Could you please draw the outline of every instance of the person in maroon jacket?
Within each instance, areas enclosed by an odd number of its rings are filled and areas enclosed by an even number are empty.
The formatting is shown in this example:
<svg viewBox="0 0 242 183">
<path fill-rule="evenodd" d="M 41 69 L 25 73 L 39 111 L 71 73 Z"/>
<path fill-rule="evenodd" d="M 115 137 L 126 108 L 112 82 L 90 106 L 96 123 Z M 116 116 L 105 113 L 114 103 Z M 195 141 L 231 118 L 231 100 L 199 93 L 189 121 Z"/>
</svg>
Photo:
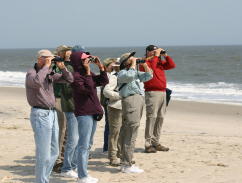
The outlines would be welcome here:
<svg viewBox="0 0 242 183">
<path fill-rule="evenodd" d="M 73 52 L 70 58 L 74 71 L 73 75 L 74 77 L 74 81 L 72 85 L 75 110 L 74 112 L 77 118 L 78 124 L 79 137 L 78 146 L 78 183 L 94 183 L 98 182 L 98 179 L 91 177 L 87 172 L 88 159 L 89 155 L 89 151 L 93 143 L 93 137 L 96 129 L 97 121 L 102 119 L 103 111 L 97 95 L 97 91 L 96 87 L 101 86 L 105 86 L 108 82 L 108 78 L 103 66 L 100 61 L 98 57 L 92 56 L 82 52 Z M 96 75 L 91 72 L 90 65 L 92 63 L 96 64 L 100 70 L 100 74 Z"/>
<path fill-rule="evenodd" d="M 160 139 L 160 135 L 166 109 L 166 79 L 165 70 L 174 69 L 176 66 L 172 58 L 167 54 L 165 50 L 154 45 L 150 45 L 146 47 L 146 62 L 149 67 L 153 70 L 153 78 L 150 80 L 144 83 L 145 92 L 146 114 L 145 142 L 145 152 L 150 153 L 154 153 L 158 151 L 168 151 L 169 148 L 161 145 L 159 141 Z M 141 66 L 139 70 L 144 70 Z"/>
</svg>

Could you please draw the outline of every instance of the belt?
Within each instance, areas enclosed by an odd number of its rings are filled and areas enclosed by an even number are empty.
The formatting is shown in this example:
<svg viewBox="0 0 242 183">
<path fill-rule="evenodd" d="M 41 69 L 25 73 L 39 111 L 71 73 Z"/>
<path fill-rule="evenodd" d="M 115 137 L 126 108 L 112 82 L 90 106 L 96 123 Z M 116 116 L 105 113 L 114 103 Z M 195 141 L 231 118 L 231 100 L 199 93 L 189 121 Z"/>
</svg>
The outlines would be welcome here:
<svg viewBox="0 0 242 183">
<path fill-rule="evenodd" d="M 33 106 L 33 108 L 41 109 L 46 110 L 55 110 L 55 107 L 43 107 L 37 106 Z"/>
<path fill-rule="evenodd" d="M 143 96 L 141 94 L 135 93 L 136 94 L 130 94 L 129 96 L 125 97 L 122 98 L 125 98 L 136 95 L 140 95 Z"/>
</svg>

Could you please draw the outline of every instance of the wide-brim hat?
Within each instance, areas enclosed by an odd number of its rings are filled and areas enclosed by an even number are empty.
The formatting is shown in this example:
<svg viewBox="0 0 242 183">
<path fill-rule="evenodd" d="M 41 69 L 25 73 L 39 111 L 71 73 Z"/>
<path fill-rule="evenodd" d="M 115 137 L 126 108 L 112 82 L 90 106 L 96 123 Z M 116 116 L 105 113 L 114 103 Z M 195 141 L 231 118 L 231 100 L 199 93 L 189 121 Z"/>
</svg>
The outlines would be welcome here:
<svg viewBox="0 0 242 183">
<path fill-rule="evenodd" d="M 130 58 L 135 55 L 136 52 L 129 52 L 131 53 L 126 53 L 122 55 L 121 56 L 119 60 L 120 64 L 120 70 L 124 68 L 125 66 L 125 64 L 129 59 Z"/>
<path fill-rule="evenodd" d="M 126 53 L 122 55 L 121 56 L 119 60 L 120 64 L 120 65 L 124 63 L 130 59 L 128 58 L 130 58 L 135 55 L 136 52 L 129 52 L 131 53 Z"/>
<path fill-rule="evenodd" d="M 61 45 L 57 47 L 54 53 L 57 54 L 61 52 L 65 52 L 70 50 L 73 48 L 71 46 Z"/>
<path fill-rule="evenodd" d="M 50 50 L 42 49 L 43 50 L 39 50 L 37 54 L 38 59 L 40 57 L 53 57 L 54 55 Z"/>
<path fill-rule="evenodd" d="M 107 58 L 103 61 L 103 65 L 106 67 L 107 67 L 111 64 L 116 62 L 118 60 L 115 58 Z"/>
</svg>

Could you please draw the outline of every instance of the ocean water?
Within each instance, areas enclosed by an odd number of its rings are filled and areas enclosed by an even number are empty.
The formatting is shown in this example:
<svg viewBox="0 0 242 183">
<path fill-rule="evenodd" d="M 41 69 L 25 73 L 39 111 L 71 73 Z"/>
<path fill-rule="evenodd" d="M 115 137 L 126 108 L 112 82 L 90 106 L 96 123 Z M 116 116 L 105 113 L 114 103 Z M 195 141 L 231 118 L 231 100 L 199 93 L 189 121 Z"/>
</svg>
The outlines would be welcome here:
<svg viewBox="0 0 242 183">
<path fill-rule="evenodd" d="M 177 65 L 176 69 L 166 71 L 168 87 L 173 90 L 172 96 L 174 99 L 206 102 L 225 103 L 230 103 L 242 105 L 242 46 L 171 46 L 169 47 L 164 47 L 173 58 Z M 33 67 L 35 60 L 35 55 L 39 49 L 0 49 L 0 86 L 7 86 L 24 87 L 25 74 L 28 68 Z M 136 55 L 139 57 L 143 57 L 145 47 L 128 47 L 96 48 L 87 48 L 93 55 L 97 55 L 102 59 L 109 57 L 118 57 L 125 52 L 136 51 Z M 98 69 L 94 66 L 92 68 L 94 72 L 98 72 Z"/>
</svg>

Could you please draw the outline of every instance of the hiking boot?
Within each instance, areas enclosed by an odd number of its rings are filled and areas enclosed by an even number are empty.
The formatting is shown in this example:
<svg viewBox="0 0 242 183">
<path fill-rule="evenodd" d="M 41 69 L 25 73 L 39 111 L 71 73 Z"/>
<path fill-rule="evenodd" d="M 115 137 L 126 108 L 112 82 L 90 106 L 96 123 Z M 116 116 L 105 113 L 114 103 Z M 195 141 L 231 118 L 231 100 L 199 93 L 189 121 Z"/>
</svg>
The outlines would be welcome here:
<svg viewBox="0 0 242 183">
<path fill-rule="evenodd" d="M 145 152 L 148 153 L 156 153 L 157 151 L 155 147 L 151 146 L 147 147 L 145 147 Z"/>
<path fill-rule="evenodd" d="M 61 169 L 63 165 L 63 162 L 60 162 L 62 163 L 55 164 L 53 168 L 53 171 L 56 173 L 61 173 Z"/>
<path fill-rule="evenodd" d="M 157 151 L 169 151 L 169 148 L 161 145 L 162 144 L 158 144 L 160 145 L 154 146 Z"/>
<path fill-rule="evenodd" d="M 117 154 L 117 158 L 121 158 L 121 153 L 119 151 Z"/>
</svg>

